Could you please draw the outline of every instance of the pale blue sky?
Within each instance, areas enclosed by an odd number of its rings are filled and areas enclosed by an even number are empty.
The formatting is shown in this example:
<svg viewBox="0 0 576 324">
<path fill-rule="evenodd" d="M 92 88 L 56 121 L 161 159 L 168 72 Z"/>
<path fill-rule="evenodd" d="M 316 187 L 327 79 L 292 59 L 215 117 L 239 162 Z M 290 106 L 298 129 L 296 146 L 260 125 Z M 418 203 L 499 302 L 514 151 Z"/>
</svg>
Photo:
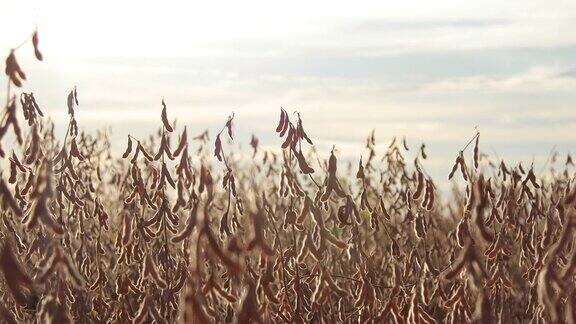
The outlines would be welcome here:
<svg viewBox="0 0 576 324">
<path fill-rule="evenodd" d="M 303 113 L 306 125 L 321 151 L 337 143 L 343 156 L 356 157 L 362 152 L 364 137 L 375 127 L 382 147 L 395 135 L 405 135 L 415 144 L 422 140 L 428 143 L 431 159 L 428 163 L 437 175 L 447 174 L 455 152 L 480 127 L 484 149 L 489 153 L 494 149 L 504 158 L 543 161 L 554 144 L 561 152 L 576 151 L 576 33 L 576 1 L 317 1 L 285 1 L 187 2 L 167 1 L 145 2 L 115 1 L 9 2 L 8 9 L 0 15 L 0 26 L 5 32 L 0 37 L 0 49 L 6 52 L 38 24 L 45 62 L 36 64 L 24 47 L 19 57 L 30 78 L 26 89 L 34 91 L 41 105 L 56 119 L 65 118 L 65 94 L 74 85 L 78 85 L 81 107 L 78 114 L 82 127 L 112 126 L 116 137 L 121 138 L 128 132 L 143 136 L 145 130 L 159 123 L 160 99 L 164 97 L 169 107 L 169 114 L 199 133 L 206 127 L 215 129 L 232 110 L 236 112 L 239 141 L 248 142 L 251 132 L 261 138 L 263 145 L 277 147 L 280 142 L 273 132 L 280 105 Z"/>
</svg>

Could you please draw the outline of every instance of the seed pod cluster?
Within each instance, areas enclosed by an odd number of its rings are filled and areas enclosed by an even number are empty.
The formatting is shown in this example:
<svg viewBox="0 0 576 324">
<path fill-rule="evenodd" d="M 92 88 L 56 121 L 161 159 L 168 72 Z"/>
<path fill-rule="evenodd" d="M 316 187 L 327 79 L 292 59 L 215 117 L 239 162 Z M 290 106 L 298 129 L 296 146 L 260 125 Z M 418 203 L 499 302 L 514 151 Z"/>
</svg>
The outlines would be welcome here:
<svg viewBox="0 0 576 324">
<path fill-rule="evenodd" d="M 449 177 L 460 173 L 465 182 L 454 181 L 452 194 L 446 195 L 426 170 L 425 144 L 410 151 L 406 138 L 398 137 L 381 151 L 377 150 L 375 132 L 369 134 L 362 157 L 346 166 L 346 152 L 312 146 L 299 113 L 290 115 L 282 108 L 277 131 L 282 139 L 279 150 L 261 146 L 253 134 L 248 155 L 239 154 L 232 141 L 242 140 L 230 115 L 211 143 L 208 130 L 188 141 L 188 129 L 168 121 L 168 108 L 162 100 L 156 130 L 148 139 L 127 135 L 124 152 L 116 152 L 107 132 L 85 132 L 79 126 L 78 94 L 75 87 L 68 95 L 67 131 L 57 132 L 32 93 L 10 96 L 0 128 L 0 138 L 12 127 L 15 141 L 3 155 L 5 170 L 0 176 L 0 270 L 3 284 L 0 321 L 11 323 L 44 322 L 197 322 L 202 323 L 293 322 L 344 323 L 357 322 L 464 323 L 571 322 L 574 318 L 576 255 L 574 240 L 576 191 L 573 162 L 570 157 L 539 172 L 527 164 L 510 164 L 479 152 L 479 133 L 459 152 Z M 19 128 L 17 107 L 21 106 L 28 127 Z M 466 165 L 467 147 L 474 143 L 470 168 Z M 13 57 L 10 73 L 22 81 Z"/>
</svg>

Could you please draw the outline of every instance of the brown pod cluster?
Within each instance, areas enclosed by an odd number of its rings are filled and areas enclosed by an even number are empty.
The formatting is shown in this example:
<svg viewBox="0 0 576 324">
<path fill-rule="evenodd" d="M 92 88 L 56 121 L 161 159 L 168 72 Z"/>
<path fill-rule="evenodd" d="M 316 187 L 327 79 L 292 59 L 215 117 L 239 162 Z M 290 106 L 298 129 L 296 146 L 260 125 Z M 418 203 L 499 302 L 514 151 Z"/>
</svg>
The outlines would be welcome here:
<svg viewBox="0 0 576 324">
<path fill-rule="evenodd" d="M 64 136 L 42 111 L 33 93 L 16 93 L 12 86 L 0 125 L 0 138 L 14 138 L 7 152 L 2 151 L 4 170 L 0 177 L 0 267 L 4 291 L 0 305 L 0 322 L 15 323 L 47 322 L 142 323 L 487 323 L 570 323 L 574 321 L 576 258 L 575 238 L 576 190 L 572 158 L 553 153 L 547 166 L 537 172 L 525 163 L 509 164 L 479 151 L 479 132 L 459 151 L 449 176 L 450 180 L 459 171 L 465 183 L 452 182 L 451 192 L 444 192 L 425 169 L 425 145 L 410 151 L 405 137 L 396 137 L 380 150 L 373 130 L 358 161 L 349 161 L 347 153 L 315 146 L 304 129 L 300 112 L 291 114 L 282 108 L 276 130 L 282 141 L 276 149 L 260 145 L 257 136 L 252 134 L 248 155 L 239 152 L 232 113 L 212 140 L 207 129 L 188 141 L 188 129 L 171 122 L 163 99 L 156 130 L 141 139 L 128 135 L 124 152 L 117 152 L 108 131 L 85 132 L 77 123 L 81 120 L 76 87 L 67 94 L 67 127 Z M 11 85 L 24 81 L 13 50 L 6 61 Z M 473 150 L 469 168 L 464 158 L 469 147 Z M 40 59 L 36 34 L 31 39 Z"/>
</svg>

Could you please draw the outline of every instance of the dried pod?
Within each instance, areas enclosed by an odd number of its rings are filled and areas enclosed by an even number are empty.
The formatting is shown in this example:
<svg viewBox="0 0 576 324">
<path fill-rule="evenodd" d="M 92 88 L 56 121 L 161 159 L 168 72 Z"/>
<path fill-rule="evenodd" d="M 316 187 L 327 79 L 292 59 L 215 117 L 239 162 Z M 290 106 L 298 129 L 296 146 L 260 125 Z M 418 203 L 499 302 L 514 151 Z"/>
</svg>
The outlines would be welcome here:
<svg viewBox="0 0 576 324">
<path fill-rule="evenodd" d="M 162 103 L 163 109 L 162 107 L 161 117 L 164 128 L 169 132 L 171 132 L 174 130 L 168 121 L 167 116 L 167 111 L 166 105 L 164 101 L 164 99 L 162 99 Z"/>
<path fill-rule="evenodd" d="M 40 61 L 44 60 L 43 59 L 43 56 L 39 49 L 38 45 L 39 43 L 38 33 L 37 30 L 33 32 L 32 38 L 32 42 L 34 50 L 35 57 Z"/>
</svg>

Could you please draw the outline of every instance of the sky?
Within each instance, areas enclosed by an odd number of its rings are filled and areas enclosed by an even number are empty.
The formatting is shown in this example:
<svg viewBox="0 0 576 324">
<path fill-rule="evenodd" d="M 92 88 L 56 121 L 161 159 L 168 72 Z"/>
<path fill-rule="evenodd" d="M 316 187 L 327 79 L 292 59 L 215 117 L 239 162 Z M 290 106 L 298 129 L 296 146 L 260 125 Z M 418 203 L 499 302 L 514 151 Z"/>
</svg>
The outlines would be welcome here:
<svg viewBox="0 0 576 324">
<path fill-rule="evenodd" d="M 327 152 L 335 144 L 344 158 L 357 159 L 363 152 L 364 139 L 373 128 L 382 149 L 396 136 L 406 136 L 410 145 L 416 149 L 422 141 L 427 144 L 430 158 L 426 163 L 432 174 L 447 175 L 457 151 L 473 136 L 476 126 L 481 133 L 481 149 L 500 158 L 543 164 L 552 148 L 564 153 L 576 151 L 576 32 L 576 1 L 547 0 L 471 1 L 229 1 L 19 1 L 7 0 L 0 15 L 0 52 L 19 44 L 37 26 L 45 62 L 34 62 L 31 48 L 21 48 L 16 56 L 30 77 L 24 90 L 34 92 L 41 106 L 58 122 L 66 121 L 66 93 L 76 84 L 81 105 L 77 115 L 82 128 L 93 129 L 111 126 L 114 136 L 124 139 L 127 133 L 142 137 L 159 124 L 160 102 L 163 97 L 168 105 L 168 115 L 189 127 L 191 133 L 218 129 L 232 111 L 236 114 L 237 141 L 246 146 L 253 132 L 265 147 L 278 147 L 282 141 L 274 134 L 280 107 L 301 112 L 308 132 L 321 152 Z"/>
</svg>

